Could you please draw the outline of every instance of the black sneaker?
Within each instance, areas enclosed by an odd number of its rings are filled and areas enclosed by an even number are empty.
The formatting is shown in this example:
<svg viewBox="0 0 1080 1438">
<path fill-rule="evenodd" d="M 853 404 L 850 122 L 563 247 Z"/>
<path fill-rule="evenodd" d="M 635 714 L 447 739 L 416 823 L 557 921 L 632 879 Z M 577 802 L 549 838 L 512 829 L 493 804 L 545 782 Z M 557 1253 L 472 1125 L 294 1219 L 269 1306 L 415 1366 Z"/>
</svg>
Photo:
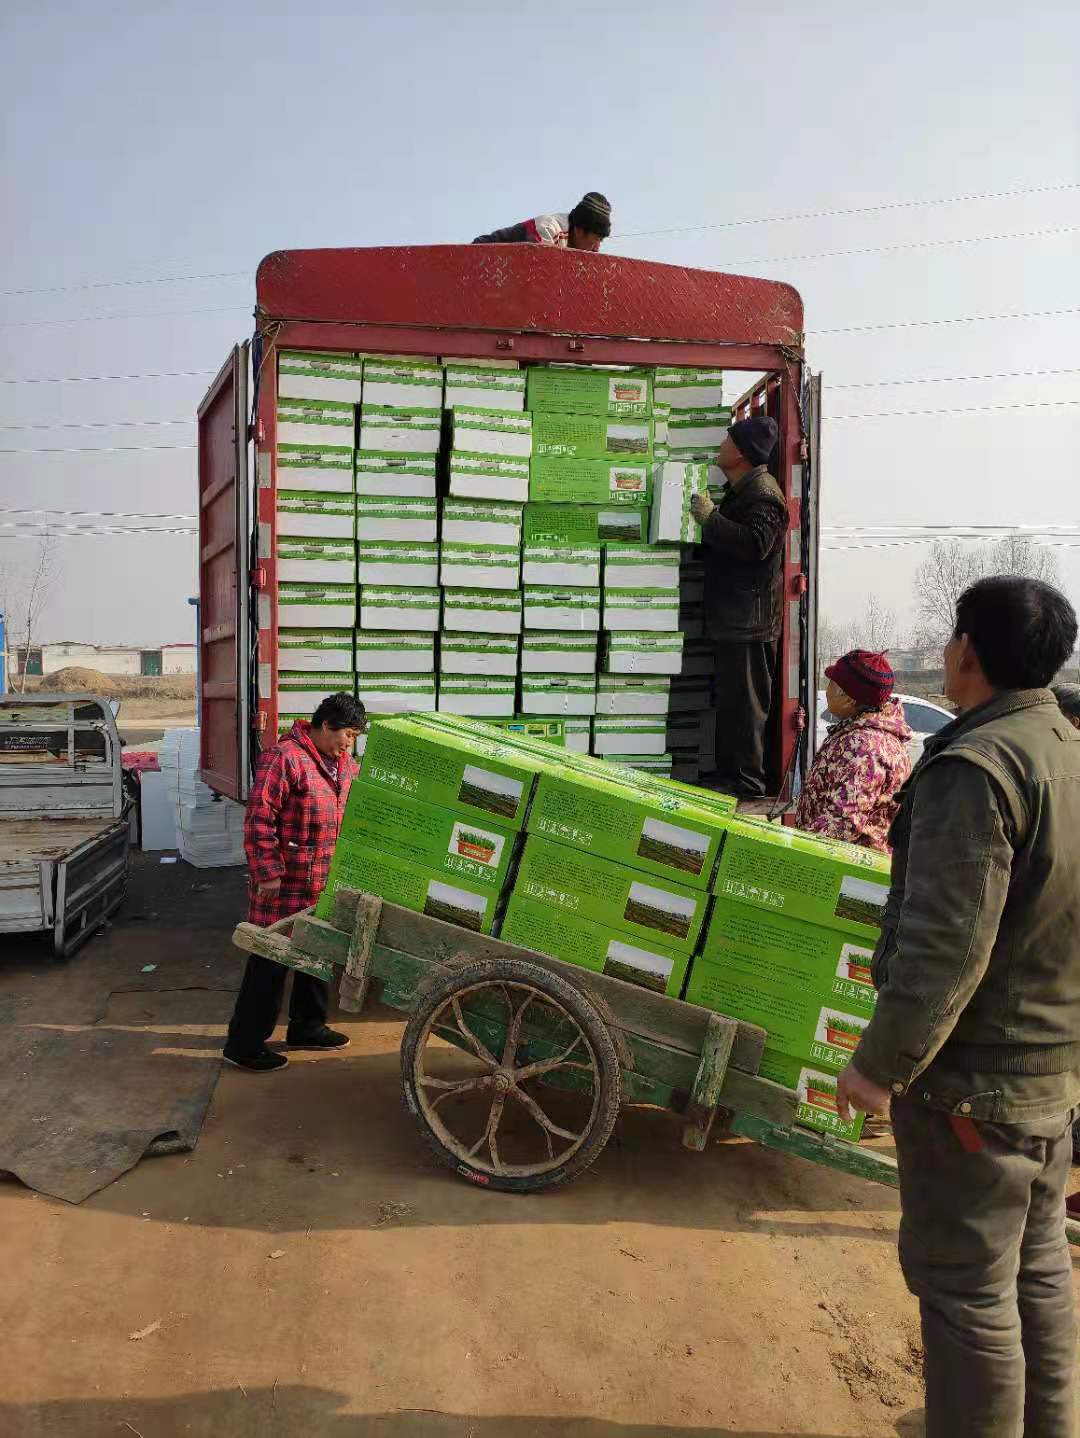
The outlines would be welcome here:
<svg viewBox="0 0 1080 1438">
<path fill-rule="evenodd" d="M 233 1055 L 224 1050 L 223 1058 L 226 1063 L 249 1072 L 258 1073 L 269 1073 L 280 1069 L 288 1065 L 288 1057 L 264 1047 L 261 1052 L 249 1056 Z"/>
<path fill-rule="evenodd" d="M 286 1044 L 290 1049 L 323 1050 L 341 1049 L 349 1046 L 351 1041 L 347 1035 L 339 1031 L 335 1031 L 324 1025 L 322 1028 L 306 1035 L 293 1036 L 287 1033 Z"/>
</svg>

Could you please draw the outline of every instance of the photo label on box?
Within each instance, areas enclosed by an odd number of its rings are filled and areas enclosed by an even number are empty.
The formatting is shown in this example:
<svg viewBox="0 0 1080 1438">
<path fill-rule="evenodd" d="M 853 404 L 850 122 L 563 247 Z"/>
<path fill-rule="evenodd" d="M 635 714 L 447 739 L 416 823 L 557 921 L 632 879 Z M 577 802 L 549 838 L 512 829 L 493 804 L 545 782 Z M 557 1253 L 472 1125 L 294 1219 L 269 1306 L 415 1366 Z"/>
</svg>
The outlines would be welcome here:
<svg viewBox="0 0 1080 1438">
<path fill-rule="evenodd" d="M 440 880 L 433 880 L 428 884 L 423 910 L 426 915 L 481 932 L 489 901 L 486 897 L 456 887 Z"/>
<path fill-rule="evenodd" d="M 709 839 L 707 835 L 690 831 L 670 823 L 653 818 L 647 818 L 644 822 L 637 850 L 640 856 L 662 864 L 696 874 L 701 873 L 709 849 Z"/>
<path fill-rule="evenodd" d="M 607 975 L 628 981 L 661 994 L 665 993 L 674 967 L 674 959 L 654 954 L 620 940 L 612 940 L 608 946 L 602 972 Z"/>
<path fill-rule="evenodd" d="M 464 769 L 458 797 L 461 802 L 488 811 L 497 816 L 513 818 L 521 801 L 524 782 L 469 764 Z"/>
<path fill-rule="evenodd" d="M 505 841 L 502 835 L 461 824 L 454 823 L 448 850 L 450 856 L 468 859 L 489 868 L 499 868 Z"/>
</svg>

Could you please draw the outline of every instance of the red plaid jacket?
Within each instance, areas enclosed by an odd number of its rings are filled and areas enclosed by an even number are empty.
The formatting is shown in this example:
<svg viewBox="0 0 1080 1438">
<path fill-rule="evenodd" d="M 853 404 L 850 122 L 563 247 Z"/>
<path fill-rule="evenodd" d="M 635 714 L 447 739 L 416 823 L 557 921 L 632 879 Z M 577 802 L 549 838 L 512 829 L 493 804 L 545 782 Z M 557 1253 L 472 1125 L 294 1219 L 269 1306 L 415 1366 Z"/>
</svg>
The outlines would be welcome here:
<svg viewBox="0 0 1080 1438">
<path fill-rule="evenodd" d="M 342 755 L 335 781 L 324 759 L 310 739 L 310 722 L 297 721 L 287 736 L 260 756 L 245 816 L 245 849 L 249 871 L 249 922 L 266 926 L 314 903 L 324 887 L 352 781 L 360 771 L 351 756 Z M 257 897 L 255 887 L 278 878 L 282 881 L 278 893 Z"/>
</svg>

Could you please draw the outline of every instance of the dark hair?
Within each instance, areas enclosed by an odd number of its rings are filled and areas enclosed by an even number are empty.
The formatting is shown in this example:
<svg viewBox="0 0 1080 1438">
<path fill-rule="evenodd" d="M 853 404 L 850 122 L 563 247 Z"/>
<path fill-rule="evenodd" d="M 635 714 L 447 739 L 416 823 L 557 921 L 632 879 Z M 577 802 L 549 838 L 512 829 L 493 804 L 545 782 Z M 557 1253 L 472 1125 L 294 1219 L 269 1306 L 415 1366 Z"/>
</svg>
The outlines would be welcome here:
<svg viewBox="0 0 1080 1438">
<path fill-rule="evenodd" d="M 311 722 L 313 727 L 318 727 L 324 724 L 333 730 L 354 729 L 361 730 L 366 724 L 366 710 L 364 704 L 350 693 L 342 691 L 328 696 L 322 700 L 313 714 Z"/>
<path fill-rule="evenodd" d="M 1080 718 L 1080 684 L 1066 683 L 1053 686 L 1052 692 L 1063 714 L 1070 719 Z"/>
<path fill-rule="evenodd" d="M 571 231 L 576 228 L 606 239 L 611 234 L 611 208 L 607 198 L 598 192 L 588 192 L 571 210 L 568 217 L 568 224 Z"/>
<path fill-rule="evenodd" d="M 967 633 L 988 682 L 996 689 L 1036 689 L 1048 685 L 1070 656 L 1077 637 L 1077 617 L 1070 603 L 1060 591 L 1040 580 L 1004 574 L 980 579 L 961 594 L 956 605 L 955 638 Z"/>
</svg>

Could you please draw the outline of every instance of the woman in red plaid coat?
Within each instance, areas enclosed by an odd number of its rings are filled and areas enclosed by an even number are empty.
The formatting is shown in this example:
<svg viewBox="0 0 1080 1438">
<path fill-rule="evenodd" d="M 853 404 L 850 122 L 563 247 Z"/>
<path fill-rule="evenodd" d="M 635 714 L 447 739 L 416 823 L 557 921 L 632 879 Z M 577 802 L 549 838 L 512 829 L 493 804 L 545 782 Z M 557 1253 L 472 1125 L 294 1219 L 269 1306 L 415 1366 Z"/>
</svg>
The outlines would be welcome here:
<svg viewBox="0 0 1080 1438">
<path fill-rule="evenodd" d="M 350 751 L 366 726 L 365 706 L 348 693 L 338 693 L 322 701 L 310 722 L 297 720 L 289 734 L 261 755 L 245 815 L 245 848 L 249 869 L 249 921 L 266 927 L 314 903 L 324 887 L 351 783 L 359 771 Z M 280 1011 L 288 969 L 270 959 L 250 955 L 223 1051 L 229 1063 L 253 1072 L 269 1072 L 287 1065 L 287 1057 L 266 1047 Z M 286 1042 L 292 1048 L 328 1049 L 345 1047 L 349 1039 L 327 1027 L 328 985 L 322 980 L 296 972 L 293 977 Z"/>
</svg>

